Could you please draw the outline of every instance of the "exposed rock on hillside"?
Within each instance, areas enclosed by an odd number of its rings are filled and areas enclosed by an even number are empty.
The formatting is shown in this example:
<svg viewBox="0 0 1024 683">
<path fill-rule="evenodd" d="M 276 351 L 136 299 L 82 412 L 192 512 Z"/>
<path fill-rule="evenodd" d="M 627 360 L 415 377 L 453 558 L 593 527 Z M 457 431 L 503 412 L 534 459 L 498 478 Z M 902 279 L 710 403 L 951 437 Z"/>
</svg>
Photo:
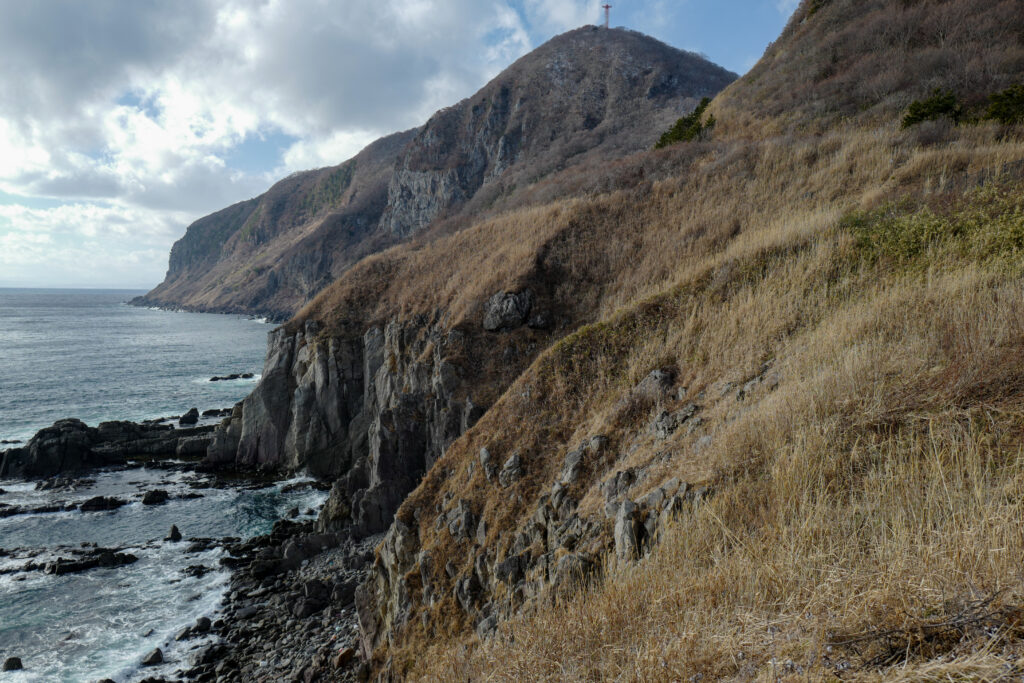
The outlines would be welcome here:
<svg viewBox="0 0 1024 683">
<path fill-rule="evenodd" d="M 459 216 L 467 221 L 487 211 L 499 197 L 505 199 L 554 171 L 576 164 L 620 157 L 649 147 L 663 129 L 705 96 L 714 95 L 737 77 L 696 55 L 673 48 L 641 34 L 622 30 L 603 31 L 589 26 L 557 37 L 518 61 L 472 97 L 435 114 L 423 128 L 382 138 L 341 166 L 294 174 L 273 186 L 266 194 L 198 220 L 172 250 L 166 280 L 137 303 L 211 311 L 257 313 L 285 320 L 360 258 L 409 238 L 440 218 Z"/>
<path fill-rule="evenodd" d="M 559 169 L 594 158 L 613 158 L 650 147 L 661 131 L 705 97 L 713 95 L 730 83 L 736 76 L 692 54 L 675 49 L 639 33 L 584 27 L 555 38 L 515 63 L 475 95 L 438 113 L 421 129 L 401 155 L 389 187 L 389 202 L 382 222 L 393 235 L 406 236 L 422 229 L 437 217 L 482 194 L 466 208 L 472 214 L 501 196 Z"/>
<path fill-rule="evenodd" d="M 396 157 L 411 137 L 412 130 L 382 138 L 340 166 L 293 174 L 275 185 L 262 196 L 238 204 L 196 221 L 172 248 L 167 276 L 162 284 L 134 303 L 219 312 L 253 313 L 283 319 L 291 316 L 302 304 L 357 260 L 394 242 L 375 230 L 387 201 L 387 189 Z"/>
</svg>

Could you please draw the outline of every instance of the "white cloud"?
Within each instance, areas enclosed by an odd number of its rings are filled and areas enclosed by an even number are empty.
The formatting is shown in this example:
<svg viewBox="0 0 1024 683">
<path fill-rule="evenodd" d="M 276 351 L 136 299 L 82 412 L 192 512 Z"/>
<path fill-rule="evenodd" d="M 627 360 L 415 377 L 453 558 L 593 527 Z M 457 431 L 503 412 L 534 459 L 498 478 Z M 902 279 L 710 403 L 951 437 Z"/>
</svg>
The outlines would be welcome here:
<svg viewBox="0 0 1024 683">
<path fill-rule="evenodd" d="M 94 240 L 100 253 L 92 262 L 105 264 L 106 253 L 134 273 L 161 253 L 155 279 L 162 276 L 170 243 L 192 219 L 263 191 L 278 173 L 340 163 L 380 136 L 423 123 L 434 111 L 467 96 L 532 47 L 531 36 L 546 36 L 599 20 L 599 4 L 591 0 L 273 0 L 89 0 L 48 0 L 44 2 L 0 1 L 0 192 L 70 202 L 54 210 L 0 208 L 0 238 L 5 249 L 4 275 L 45 262 L 43 251 L 82 248 L 84 236 Z M 234 165 L 233 155 L 244 143 L 263 137 L 286 141 L 277 148 L 267 144 L 243 167 Z M 49 235 L 51 242 L 33 241 L 32 236 Z"/>
<path fill-rule="evenodd" d="M 156 284 L 165 269 L 168 250 L 186 224 L 187 216 L 179 212 L 162 212 L 121 206 L 92 204 L 70 204 L 52 208 L 34 209 L 18 205 L 0 205 L 0 285 L 31 285 L 37 283 L 40 271 L 47 274 L 46 284 L 50 286 L 117 286 L 150 287 Z"/>
</svg>

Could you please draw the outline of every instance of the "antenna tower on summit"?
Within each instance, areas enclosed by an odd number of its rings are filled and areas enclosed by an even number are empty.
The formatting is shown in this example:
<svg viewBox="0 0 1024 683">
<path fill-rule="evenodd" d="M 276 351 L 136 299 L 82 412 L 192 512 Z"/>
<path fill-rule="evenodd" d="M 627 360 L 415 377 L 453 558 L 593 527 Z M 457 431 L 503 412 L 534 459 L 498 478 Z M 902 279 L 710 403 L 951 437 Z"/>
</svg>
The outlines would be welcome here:
<svg viewBox="0 0 1024 683">
<path fill-rule="evenodd" d="M 608 29 L 610 28 L 610 10 L 613 6 L 609 4 L 605 4 L 602 6 L 605 11 L 605 28 Z"/>
</svg>

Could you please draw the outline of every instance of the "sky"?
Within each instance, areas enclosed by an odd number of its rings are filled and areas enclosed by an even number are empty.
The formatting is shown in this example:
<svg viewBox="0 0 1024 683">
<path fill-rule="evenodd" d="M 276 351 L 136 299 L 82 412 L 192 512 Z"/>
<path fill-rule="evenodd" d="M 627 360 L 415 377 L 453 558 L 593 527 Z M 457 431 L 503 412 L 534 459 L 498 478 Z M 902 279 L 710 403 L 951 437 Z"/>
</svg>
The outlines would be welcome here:
<svg viewBox="0 0 1024 683">
<path fill-rule="evenodd" d="M 63 0 L 0 0 L 0 287 L 100 287 L 150 289 L 164 279 L 170 247 L 198 217 L 261 193 L 290 172 L 341 163 L 381 136 L 423 124 L 434 111 L 469 96 L 522 55 L 559 33 L 604 20 L 600 0 Z M 697 52 L 741 75 L 752 67 L 782 29 L 799 0 L 611 0 L 611 24 L 644 32 L 676 47 Z"/>
</svg>

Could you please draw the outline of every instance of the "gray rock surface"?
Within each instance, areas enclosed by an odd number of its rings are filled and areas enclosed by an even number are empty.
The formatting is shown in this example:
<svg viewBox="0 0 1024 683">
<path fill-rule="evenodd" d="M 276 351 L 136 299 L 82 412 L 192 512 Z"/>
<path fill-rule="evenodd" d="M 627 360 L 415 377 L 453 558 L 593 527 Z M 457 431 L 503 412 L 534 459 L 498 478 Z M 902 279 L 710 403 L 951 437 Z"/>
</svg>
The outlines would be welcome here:
<svg viewBox="0 0 1024 683">
<path fill-rule="evenodd" d="M 58 475 L 79 473 L 100 467 L 124 464 L 131 458 L 143 457 L 162 458 L 179 457 L 179 444 L 196 439 L 208 439 L 213 427 L 196 427 L 188 429 L 175 429 L 165 425 L 125 422 L 106 422 L 93 429 L 78 419 L 66 419 L 40 431 L 23 447 L 8 450 L 0 454 L 0 477 L 24 478 L 28 479 L 53 477 Z"/>
<path fill-rule="evenodd" d="M 463 383 L 461 367 L 448 357 L 463 353 L 462 336 L 419 318 L 401 325 L 395 322 L 368 330 L 360 339 L 323 337 L 314 321 L 293 332 L 283 327 L 271 334 L 262 379 L 254 391 L 212 435 L 204 464 L 213 467 L 235 466 L 285 473 L 307 470 L 317 476 L 335 480 L 320 525 L 325 532 L 346 528 L 360 538 L 385 531 L 400 503 L 450 444 L 483 414 L 483 408 L 458 395 Z"/>
<path fill-rule="evenodd" d="M 514 329 L 521 326 L 527 322 L 534 302 L 534 296 L 531 290 L 527 289 L 516 293 L 500 292 L 495 294 L 485 303 L 483 325 L 484 329 L 491 332 Z"/>
</svg>

